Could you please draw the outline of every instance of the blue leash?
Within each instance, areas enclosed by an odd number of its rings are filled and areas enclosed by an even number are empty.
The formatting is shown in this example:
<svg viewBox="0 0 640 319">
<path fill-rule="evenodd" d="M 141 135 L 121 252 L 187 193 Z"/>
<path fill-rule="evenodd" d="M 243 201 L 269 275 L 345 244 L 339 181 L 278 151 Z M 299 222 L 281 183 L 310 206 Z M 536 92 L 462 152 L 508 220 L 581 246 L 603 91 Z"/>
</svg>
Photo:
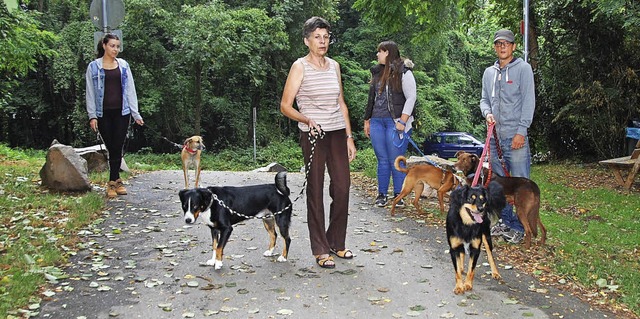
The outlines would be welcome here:
<svg viewBox="0 0 640 319">
<path fill-rule="evenodd" d="M 399 132 L 398 134 L 394 134 L 393 141 L 394 146 L 398 147 L 399 148 L 403 145 L 403 141 L 402 140 L 406 138 L 409 143 L 415 148 L 420 155 L 424 157 L 425 155 L 420 149 L 410 136 L 409 134 L 405 134 L 404 132 Z M 398 145 L 396 142 L 396 137 L 401 141 Z"/>
<path fill-rule="evenodd" d="M 420 149 L 416 143 L 411 139 L 411 137 L 407 135 L 406 137 L 407 139 L 413 146 L 418 152 L 420 155 L 424 157 L 425 155 Z"/>
</svg>

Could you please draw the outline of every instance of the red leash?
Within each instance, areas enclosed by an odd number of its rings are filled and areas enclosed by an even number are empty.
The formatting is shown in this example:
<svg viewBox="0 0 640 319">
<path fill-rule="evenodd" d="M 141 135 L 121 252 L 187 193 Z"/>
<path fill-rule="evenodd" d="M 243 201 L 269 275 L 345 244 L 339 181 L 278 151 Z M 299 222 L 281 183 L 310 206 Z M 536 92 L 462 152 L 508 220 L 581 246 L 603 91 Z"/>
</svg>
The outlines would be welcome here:
<svg viewBox="0 0 640 319">
<path fill-rule="evenodd" d="M 493 132 L 494 137 L 496 144 L 496 149 L 498 157 L 500 160 L 501 165 L 503 169 L 504 175 L 506 177 L 510 177 L 510 175 L 506 167 L 506 165 L 503 158 L 503 154 L 500 146 L 499 141 L 495 127 L 494 125 Z"/>
<path fill-rule="evenodd" d="M 493 123 L 488 125 L 487 134 L 485 145 L 476 170 L 473 181 L 471 187 L 476 186 L 482 172 L 483 164 L 485 157 L 489 164 L 487 182 L 486 180 L 485 187 L 490 182 L 491 178 L 492 170 L 492 166 L 490 160 L 490 141 L 492 134 L 495 140 L 496 146 L 496 151 L 501 163 L 505 175 L 505 177 L 509 177 L 510 175 L 506 167 L 506 165 L 503 159 L 503 154 L 500 146 L 499 141 L 495 127 L 495 123 Z"/>
<path fill-rule="evenodd" d="M 471 185 L 473 187 L 477 185 L 482 171 L 484 159 L 487 158 L 488 161 L 490 158 L 490 142 L 491 136 L 494 131 L 495 123 L 491 123 L 493 124 L 489 124 L 487 131 L 487 135 L 484 148 L 479 160 L 478 166 L 475 173 L 473 181 Z M 491 165 L 489 165 L 489 179 L 491 172 Z"/>
</svg>

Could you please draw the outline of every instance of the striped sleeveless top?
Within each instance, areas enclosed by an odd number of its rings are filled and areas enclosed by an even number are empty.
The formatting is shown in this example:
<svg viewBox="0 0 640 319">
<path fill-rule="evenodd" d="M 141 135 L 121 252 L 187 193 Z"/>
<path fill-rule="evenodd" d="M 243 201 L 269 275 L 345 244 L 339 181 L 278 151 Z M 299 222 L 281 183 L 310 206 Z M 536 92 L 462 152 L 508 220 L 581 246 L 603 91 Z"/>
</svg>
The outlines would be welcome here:
<svg viewBox="0 0 640 319">
<path fill-rule="evenodd" d="M 320 125 L 323 131 L 334 131 L 346 128 L 344 117 L 340 110 L 340 106 L 338 100 L 340 93 L 340 87 L 336 67 L 337 63 L 332 59 L 325 57 L 330 65 L 327 71 L 317 70 L 304 58 L 299 58 L 304 67 L 303 80 L 296 96 L 297 105 L 300 112 Z M 309 132 L 309 126 L 299 121 L 298 125 L 300 129 L 305 132 Z"/>
</svg>

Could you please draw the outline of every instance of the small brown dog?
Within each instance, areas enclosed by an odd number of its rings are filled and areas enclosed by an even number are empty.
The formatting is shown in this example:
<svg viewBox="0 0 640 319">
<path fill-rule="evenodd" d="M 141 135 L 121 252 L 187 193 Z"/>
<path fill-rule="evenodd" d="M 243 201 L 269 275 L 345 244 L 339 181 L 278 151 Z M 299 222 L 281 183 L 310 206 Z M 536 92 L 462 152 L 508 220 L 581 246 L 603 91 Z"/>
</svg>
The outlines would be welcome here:
<svg viewBox="0 0 640 319">
<path fill-rule="evenodd" d="M 502 177 L 492 172 L 491 180 L 499 183 L 502 187 L 508 202 L 515 206 L 516 213 L 525 230 L 525 249 L 529 249 L 531 245 L 532 237 L 537 237 L 539 225 L 542 234 L 541 238 L 540 245 L 544 245 L 546 241 L 546 229 L 542 223 L 539 215 L 540 203 L 540 190 L 537 184 L 531 180 L 523 177 Z M 479 163 L 478 155 L 463 152 L 457 156 L 459 161 L 454 165 L 460 165 L 464 167 L 472 162 Z M 485 168 L 483 171 L 486 175 L 488 172 Z"/>
<path fill-rule="evenodd" d="M 440 210 L 444 214 L 444 195 L 458 185 L 459 181 L 455 178 L 454 173 L 450 170 L 444 170 L 429 164 L 417 164 L 404 168 L 400 164 L 406 165 L 406 158 L 403 156 L 398 156 L 395 161 L 395 168 L 408 175 L 405 178 L 401 192 L 396 197 L 393 201 L 390 215 L 395 216 L 395 206 L 398 201 L 408 195 L 413 189 L 415 197 L 412 203 L 421 215 L 423 212 L 419 204 L 419 200 L 424 188 L 424 183 L 437 190 L 437 194 Z M 470 162 L 468 167 L 460 166 L 455 167 L 465 173 L 466 176 L 478 165 Z"/>
<path fill-rule="evenodd" d="M 204 146 L 203 140 L 201 136 L 193 136 L 186 139 L 183 147 L 181 153 L 181 157 L 184 176 L 185 189 L 189 189 L 189 184 L 188 173 L 189 167 L 193 166 L 195 170 L 195 187 L 198 187 L 201 169 L 200 163 L 201 157 L 201 153 Z"/>
</svg>

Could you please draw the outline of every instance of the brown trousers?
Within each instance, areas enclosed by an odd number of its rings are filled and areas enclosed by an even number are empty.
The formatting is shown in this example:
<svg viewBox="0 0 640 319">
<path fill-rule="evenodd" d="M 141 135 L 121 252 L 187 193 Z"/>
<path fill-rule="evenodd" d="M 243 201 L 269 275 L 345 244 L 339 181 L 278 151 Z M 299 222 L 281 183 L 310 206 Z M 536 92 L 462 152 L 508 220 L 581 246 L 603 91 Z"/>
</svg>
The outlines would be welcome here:
<svg viewBox="0 0 640 319">
<path fill-rule="evenodd" d="M 307 218 L 312 254 L 317 255 L 328 254 L 330 249 L 345 250 L 345 244 L 348 216 L 350 180 L 350 174 L 347 145 L 346 132 L 341 130 L 326 132 L 325 137 L 317 141 L 307 182 L 306 190 L 307 202 Z M 332 199 L 330 206 L 329 221 L 328 229 L 325 224 L 324 200 L 323 195 L 325 171 L 325 165 L 330 179 L 329 194 Z M 300 132 L 300 142 L 303 152 L 305 168 L 308 164 L 311 152 L 311 145 L 309 141 L 307 132 Z"/>
</svg>

